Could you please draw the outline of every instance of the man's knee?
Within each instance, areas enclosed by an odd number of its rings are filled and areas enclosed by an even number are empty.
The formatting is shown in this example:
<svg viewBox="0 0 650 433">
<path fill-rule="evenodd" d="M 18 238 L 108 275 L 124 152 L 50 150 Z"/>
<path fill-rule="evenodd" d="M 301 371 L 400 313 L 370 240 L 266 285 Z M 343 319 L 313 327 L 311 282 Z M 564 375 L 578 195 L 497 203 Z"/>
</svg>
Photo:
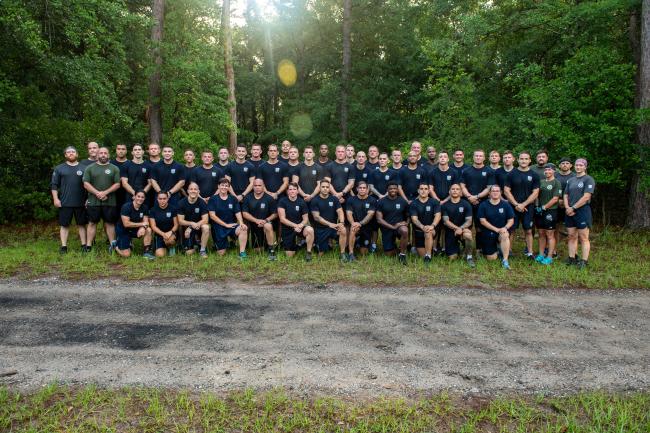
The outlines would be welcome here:
<svg viewBox="0 0 650 433">
<path fill-rule="evenodd" d="M 205 224 L 201 225 L 201 230 L 202 234 L 209 234 L 210 232 L 210 226 L 208 224 Z M 187 237 L 189 237 L 188 235 Z"/>
</svg>

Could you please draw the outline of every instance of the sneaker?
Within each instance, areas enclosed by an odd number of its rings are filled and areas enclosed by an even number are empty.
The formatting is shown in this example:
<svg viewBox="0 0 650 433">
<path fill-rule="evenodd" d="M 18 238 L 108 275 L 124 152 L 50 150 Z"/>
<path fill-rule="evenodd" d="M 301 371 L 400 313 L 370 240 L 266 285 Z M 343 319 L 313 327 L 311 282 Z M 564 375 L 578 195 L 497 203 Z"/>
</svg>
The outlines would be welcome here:
<svg viewBox="0 0 650 433">
<path fill-rule="evenodd" d="M 59 250 L 59 254 L 63 255 L 68 253 L 68 249 L 67 246 L 61 246 Z"/>
<path fill-rule="evenodd" d="M 117 243 L 118 242 L 114 241 L 110 243 L 108 247 L 108 252 L 111 256 L 117 247 Z"/>
<path fill-rule="evenodd" d="M 540 263 L 544 264 L 545 265 L 551 265 L 553 262 L 553 258 L 549 257 L 545 257 Z"/>
<path fill-rule="evenodd" d="M 543 255 L 539 254 L 535 257 L 535 261 L 539 263 L 543 263 L 543 262 L 545 258 Z"/>
<path fill-rule="evenodd" d="M 268 257 L 269 261 L 275 261 L 277 258 L 275 251 L 276 250 L 269 250 L 269 254 Z"/>
<path fill-rule="evenodd" d="M 148 260 L 154 260 L 155 258 L 155 256 L 150 252 L 148 251 L 143 253 L 143 257 Z"/>
<path fill-rule="evenodd" d="M 84 245 L 83 247 L 82 245 L 82 253 L 90 253 L 92 250 L 92 246 L 88 245 Z"/>
<path fill-rule="evenodd" d="M 239 253 L 239 259 L 242 260 L 246 260 L 248 257 L 246 252 L 244 251 Z"/>
<path fill-rule="evenodd" d="M 502 264 L 503 269 L 508 270 L 510 270 L 511 269 L 509 264 L 508 260 L 504 260 L 503 259 Z"/>
<path fill-rule="evenodd" d="M 532 261 L 535 260 L 535 256 L 531 253 L 527 253 L 526 256 L 527 259 Z"/>
<path fill-rule="evenodd" d="M 176 248 L 174 247 L 170 247 L 168 251 L 168 256 L 171 257 L 175 256 L 176 254 Z"/>
<path fill-rule="evenodd" d="M 476 267 L 475 261 L 474 261 L 473 257 L 469 256 L 466 259 L 468 266 L 473 269 L 474 268 Z"/>
<path fill-rule="evenodd" d="M 306 252 L 305 255 L 305 261 L 307 262 L 311 262 L 312 258 L 312 253 L 310 252 Z"/>
<path fill-rule="evenodd" d="M 569 266 L 576 265 L 577 263 L 577 261 L 575 257 L 569 257 L 564 261 L 565 265 Z"/>
<path fill-rule="evenodd" d="M 353 262 L 356 261 L 356 258 L 354 254 L 352 253 L 347 255 L 349 256 L 347 257 L 349 262 Z"/>
<path fill-rule="evenodd" d="M 416 255 L 417 253 L 417 248 L 414 246 L 413 245 L 410 249 L 410 253 L 413 255 Z"/>
<path fill-rule="evenodd" d="M 585 260 L 581 259 L 577 261 L 576 265 L 579 270 L 585 269 L 588 266 L 588 262 Z"/>
<path fill-rule="evenodd" d="M 428 255 L 425 255 L 423 259 L 423 260 L 425 264 L 430 264 L 432 261 L 432 257 Z"/>
<path fill-rule="evenodd" d="M 341 253 L 340 256 L 340 260 L 343 264 L 344 263 L 348 262 L 348 258 L 347 254 L 343 253 Z"/>
<path fill-rule="evenodd" d="M 207 251 L 205 250 L 200 250 L 199 252 L 199 256 L 202 258 L 207 258 L 208 256 Z"/>
<path fill-rule="evenodd" d="M 399 262 L 404 265 L 408 264 L 407 263 L 407 259 L 406 254 L 404 254 L 400 253 L 398 257 Z"/>
<path fill-rule="evenodd" d="M 376 253 L 377 249 L 377 247 L 376 243 L 372 243 L 370 247 L 369 252 L 372 254 Z"/>
<path fill-rule="evenodd" d="M 557 251 L 553 253 L 552 256 L 553 259 L 557 259 L 558 258 L 558 254 Z"/>
</svg>

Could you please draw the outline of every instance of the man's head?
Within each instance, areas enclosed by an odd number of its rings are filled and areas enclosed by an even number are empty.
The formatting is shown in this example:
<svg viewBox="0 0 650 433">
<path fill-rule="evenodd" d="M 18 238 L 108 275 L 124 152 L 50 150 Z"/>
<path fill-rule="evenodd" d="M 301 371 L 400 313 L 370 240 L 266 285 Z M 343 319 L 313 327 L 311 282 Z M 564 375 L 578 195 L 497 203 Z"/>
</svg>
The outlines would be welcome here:
<svg viewBox="0 0 650 433">
<path fill-rule="evenodd" d="M 218 190 L 219 194 L 224 195 L 228 194 L 228 190 L 230 186 L 230 182 L 228 178 L 222 177 L 224 178 L 219 179 L 218 184 Z"/>
<path fill-rule="evenodd" d="M 295 182 L 290 182 L 287 188 L 287 196 L 292 200 L 293 200 L 297 197 L 298 193 L 298 184 L 294 183 Z"/>
<path fill-rule="evenodd" d="M 138 143 L 137 143 L 133 145 L 131 153 L 134 158 L 138 160 L 142 159 L 144 154 L 144 150 L 142 145 Z"/>
<path fill-rule="evenodd" d="M 529 152 L 525 151 L 519 153 L 518 160 L 518 165 L 519 167 L 524 169 L 529 167 L 530 165 L 531 160 L 531 156 Z"/>
<path fill-rule="evenodd" d="M 339 162 L 343 162 L 346 158 L 346 151 L 344 146 L 340 145 L 339 145 L 335 147 L 335 152 L 336 160 Z"/>
<path fill-rule="evenodd" d="M 391 159 L 393 163 L 398 165 L 402 163 L 402 154 L 400 150 L 398 149 L 396 149 L 391 152 Z"/>
<path fill-rule="evenodd" d="M 281 149 L 283 154 L 287 154 L 290 150 L 292 146 L 290 141 L 286 140 L 284 140 L 281 144 Z"/>
<path fill-rule="evenodd" d="M 444 166 L 448 164 L 449 162 L 449 156 L 447 151 L 445 150 L 441 150 L 437 155 L 439 164 Z"/>
<path fill-rule="evenodd" d="M 278 157 L 278 149 L 277 145 L 273 144 L 272 144 L 268 146 L 268 148 L 267 152 L 269 161 L 276 161 Z"/>
<path fill-rule="evenodd" d="M 264 183 L 262 179 L 260 178 L 255 178 L 253 184 L 253 191 L 256 196 L 261 196 L 264 192 Z"/>
<path fill-rule="evenodd" d="M 92 141 L 87 143 L 88 158 L 92 160 L 96 160 L 97 159 L 99 146 L 97 142 Z"/>
<path fill-rule="evenodd" d="M 541 167 L 547 164 L 548 162 L 549 157 L 548 156 L 548 152 L 544 149 L 540 150 L 536 153 L 536 160 L 537 164 Z"/>
<path fill-rule="evenodd" d="M 555 170 L 555 168 L 553 164 L 547 163 L 544 167 L 544 175 L 547 180 L 550 180 L 554 178 Z"/>
<path fill-rule="evenodd" d="M 378 158 L 379 154 L 378 146 L 372 145 L 368 148 L 368 157 L 369 159 L 374 161 Z"/>
<path fill-rule="evenodd" d="M 418 156 L 415 151 L 411 150 L 408 154 L 408 164 L 411 166 L 417 165 L 417 158 Z"/>
<path fill-rule="evenodd" d="M 199 189 L 198 184 L 194 182 L 190 182 L 190 183 L 187 190 L 188 196 L 190 199 L 194 200 L 198 198 L 199 196 Z"/>
<path fill-rule="evenodd" d="M 506 150 L 503 154 L 503 163 L 505 167 L 512 167 L 514 163 L 514 154 L 511 150 Z"/>
<path fill-rule="evenodd" d="M 183 156 L 184 158 L 184 160 L 187 165 L 191 165 L 194 163 L 195 159 L 195 154 L 193 150 L 189 149 L 186 149 Z"/>
<path fill-rule="evenodd" d="M 345 150 L 346 158 L 350 160 L 354 159 L 355 155 L 355 149 L 353 145 L 349 144 L 345 147 Z"/>
<path fill-rule="evenodd" d="M 436 148 L 433 146 L 428 146 L 427 149 L 427 157 L 431 162 L 435 161 L 437 155 Z"/>
<path fill-rule="evenodd" d="M 413 141 L 411 145 L 411 151 L 416 153 L 416 157 L 418 157 L 421 155 L 422 147 L 421 143 L 418 141 Z"/>
<path fill-rule="evenodd" d="M 362 199 L 368 196 L 369 190 L 368 184 L 364 181 L 362 180 L 358 182 L 356 187 L 357 191 L 357 196 Z"/>
<path fill-rule="evenodd" d="M 420 198 L 424 199 L 428 198 L 429 194 L 429 185 L 425 183 L 423 183 L 418 186 L 418 194 Z"/>
<path fill-rule="evenodd" d="M 219 161 L 223 162 L 227 162 L 230 156 L 229 154 L 229 150 L 226 148 L 222 148 L 224 147 L 220 148 L 218 153 Z"/>
<path fill-rule="evenodd" d="M 147 151 L 150 159 L 154 159 L 159 157 L 160 155 L 160 151 L 161 149 L 159 144 L 154 142 L 148 145 L 148 147 Z"/>
<path fill-rule="evenodd" d="M 501 157 L 498 151 L 494 150 L 491 150 L 489 156 L 489 161 L 491 165 L 497 165 L 500 163 Z"/>
<path fill-rule="evenodd" d="M 501 189 L 499 185 L 495 184 L 490 186 L 489 193 L 490 199 L 495 201 L 501 199 Z"/>
<path fill-rule="evenodd" d="M 257 160 L 261 159 L 262 151 L 262 146 L 257 143 L 253 143 L 251 147 L 251 159 Z"/>
<path fill-rule="evenodd" d="M 64 151 L 64 157 L 67 162 L 73 163 L 77 161 L 78 157 L 78 153 L 76 149 L 72 146 L 68 146 Z"/>
<path fill-rule="evenodd" d="M 104 147 L 102 147 L 98 149 L 97 154 L 97 159 L 99 163 L 104 164 L 108 163 L 109 159 L 109 152 L 108 148 Z"/>
<path fill-rule="evenodd" d="M 378 161 L 379 167 L 383 168 L 387 166 L 388 162 L 388 155 L 385 153 L 381 153 L 378 158 Z"/>
<path fill-rule="evenodd" d="M 243 144 L 238 144 L 235 151 L 237 160 L 241 161 L 245 160 L 247 153 L 247 149 L 245 145 Z"/>
<path fill-rule="evenodd" d="M 116 145 L 116 149 L 115 153 L 117 159 L 122 159 L 126 158 L 127 154 L 127 146 L 124 144 L 122 144 L 121 143 Z"/>
<path fill-rule="evenodd" d="M 455 183 L 450 186 L 449 194 L 453 199 L 457 199 L 461 197 L 461 188 L 459 184 Z"/>
<path fill-rule="evenodd" d="M 459 149 L 457 149 L 456 151 L 455 149 L 453 156 L 454 162 L 460 165 L 461 164 L 464 162 L 464 154 L 463 150 Z"/>
<path fill-rule="evenodd" d="M 162 150 L 162 154 L 163 160 L 167 163 L 168 163 L 173 160 L 174 152 L 173 148 L 169 146 L 164 146 Z"/>
<path fill-rule="evenodd" d="M 478 166 L 482 166 L 484 164 L 485 158 L 485 153 L 482 149 L 478 149 L 473 152 L 473 159 L 474 165 Z"/>
<path fill-rule="evenodd" d="M 166 191 L 160 190 L 157 194 L 156 199 L 159 206 L 159 207 L 164 209 L 168 204 L 169 200 L 169 197 Z M 188 189 L 189 191 L 189 186 Z"/>
<path fill-rule="evenodd" d="M 567 173 L 571 171 L 572 165 L 571 160 L 565 157 L 560 160 L 559 165 L 560 171 L 564 173 Z"/>
<path fill-rule="evenodd" d="M 396 198 L 398 194 L 398 186 L 396 182 L 390 181 L 387 185 L 387 195 L 392 199 Z"/>
<path fill-rule="evenodd" d="M 297 147 L 292 146 L 289 148 L 288 155 L 289 161 L 290 161 L 295 164 L 298 160 L 299 156 L 299 151 Z"/>
<path fill-rule="evenodd" d="M 366 153 L 363 151 L 361 150 L 356 153 L 356 162 L 357 164 L 362 166 L 365 165 L 365 164 L 367 160 Z"/>
<path fill-rule="evenodd" d="M 319 148 L 319 153 L 320 157 L 325 158 L 327 158 L 329 153 L 329 148 L 327 144 L 321 144 Z"/>
<path fill-rule="evenodd" d="M 312 161 L 314 158 L 314 151 L 312 147 L 313 146 L 306 146 L 303 152 L 303 157 L 305 161 Z"/>
<path fill-rule="evenodd" d="M 204 166 L 208 167 L 212 165 L 214 160 L 214 159 L 212 151 L 208 150 L 204 150 L 201 154 L 201 160 Z"/>
<path fill-rule="evenodd" d="M 322 180 L 320 183 L 320 195 L 324 197 L 328 196 L 330 191 L 330 182 L 326 180 Z"/>
</svg>

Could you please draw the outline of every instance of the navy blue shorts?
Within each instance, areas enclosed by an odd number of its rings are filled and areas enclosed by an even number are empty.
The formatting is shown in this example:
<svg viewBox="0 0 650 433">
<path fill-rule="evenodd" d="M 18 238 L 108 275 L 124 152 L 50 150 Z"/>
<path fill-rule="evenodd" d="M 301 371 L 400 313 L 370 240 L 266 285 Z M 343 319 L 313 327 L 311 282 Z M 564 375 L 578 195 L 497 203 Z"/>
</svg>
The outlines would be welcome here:
<svg viewBox="0 0 650 433">
<path fill-rule="evenodd" d="M 213 241 L 217 250 L 224 250 L 228 248 L 229 244 L 229 238 L 237 238 L 236 231 L 239 225 L 231 228 L 227 228 L 221 225 L 217 224 L 212 224 L 212 231 Z"/>
<path fill-rule="evenodd" d="M 281 240 L 282 248 L 286 251 L 294 252 L 298 250 L 298 242 L 297 244 L 298 237 L 302 237 L 302 235 L 297 233 L 294 229 L 283 225 L 281 231 Z"/>
<path fill-rule="evenodd" d="M 538 229 L 547 230 L 555 230 L 558 221 L 557 214 L 557 209 L 548 209 L 538 214 L 535 215 L 535 224 Z"/>
<path fill-rule="evenodd" d="M 89 222 L 96 224 L 102 220 L 106 223 L 113 224 L 117 222 L 121 218 L 119 214 L 118 210 L 116 206 L 89 206 L 86 208 L 86 212 Z"/>
<path fill-rule="evenodd" d="M 71 223 L 74 215 L 75 222 L 79 226 L 85 225 L 88 223 L 88 219 L 85 207 L 61 207 L 58 211 L 58 219 L 60 227 L 68 227 Z"/>
<path fill-rule="evenodd" d="M 591 210 L 590 205 L 585 205 L 575 210 L 575 214 L 573 216 L 565 215 L 565 227 L 570 228 L 584 229 L 592 227 L 592 214 Z"/>
<path fill-rule="evenodd" d="M 194 230 L 196 229 L 191 229 L 189 238 L 185 238 L 185 232 L 188 228 L 184 228 L 181 232 L 183 237 L 182 242 L 183 248 L 186 250 L 192 249 L 196 246 L 200 246 L 201 233 L 202 233 L 200 229 Z"/>
<path fill-rule="evenodd" d="M 397 247 L 396 241 L 400 236 L 399 231 L 391 229 L 384 227 L 380 227 L 382 236 L 382 244 L 384 252 L 389 252 L 395 250 Z"/>
<path fill-rule="evenodd" d="M 513 209 L 515 217 L 514 218 L 514 223 L 512 227 L 514 231 L 519 228 L 520 222 L 524 230 L 529 230 L 533 228 L 534 218 L 534 209 L 532 205 L 528 205 L 523 213 Z"/>
<path fill-rule="evenodd" d="M 359 231 L 356 234 L 355 244 L 358 248 L 362 248 L 366 249 L 370 248 L 372 241 L 372 235 L 373 229 L 370 223 L 361 226 Z"/>
<path fill-rule="evenodd" d="M 414 229 L 413 231 L 415 242 L 415 247 L 418 248 L 425 248 L 425 235 L 423 231 L 417 230 Z"/>
<path fill-rule="evenodd" d="M 116 225 L 117 248 L 121 250 L 126 250 L 131 248 L 131 239 L 137 238 L 137 233 L 140 228 L 125 228 L 120 224 Z"/>
<path fill-rule="evenodd" d="M 456 236 L 455 231 L 445 226 L 445 252 L 447 256 L 456 255 L 460 253 L 460 247 L 463 242 L 462 236 Z"/>
<path fill-rule="evenodd" d="M 499 234 L 490 230 L 484 229 L 480 236 L 482 236 L 482 253 L 487 256 L 495 254 L 498 252 L 499 244 Z"/>
<path fill-rule="evenodd" d="M 154 248 L 155 250 L 163 248 L 169 248 L 173 246 L 170 246 L 168 247 L 165 243 L 163 238 L 162 237 L 158 235 L 154 235 L 153 244 L 154 244 Z"/>
<path fill-rule="evenodd" d="M 339 236 L 337 230 L 329 227 L 322 227 L 320 228 L 316 228 L 315 232 L 316 238 L 316 245 L 319 252 L 326 252 L 330 250 L 329 240 L 338 240 Z"/>
</svg>

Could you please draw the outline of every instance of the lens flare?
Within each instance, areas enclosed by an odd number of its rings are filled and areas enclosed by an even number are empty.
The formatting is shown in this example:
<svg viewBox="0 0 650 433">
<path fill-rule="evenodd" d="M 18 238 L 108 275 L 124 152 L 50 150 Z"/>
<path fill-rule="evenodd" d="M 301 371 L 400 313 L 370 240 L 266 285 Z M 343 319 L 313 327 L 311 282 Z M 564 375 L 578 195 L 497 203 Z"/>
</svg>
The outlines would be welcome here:
<svg viewBox="0 0 650 433">
<path fill-rule="evenodd" d="M 313 130 L 313 126 L 311 118 L 309 114 L 305 113 L 296 113 L 291 117 L 290 122 L 290 129 L 296 138 L 303 139 L 308 138 L 312 134 Z"/>
<path fill-rule="evenodd" d="M 297 72 L 294 64 L 290 60 L 284 59 L 278 65 L 277 71 L 278 77 L 284 86 L 289 87 L 295 85 L 297 78 Z"/>
</svg>

